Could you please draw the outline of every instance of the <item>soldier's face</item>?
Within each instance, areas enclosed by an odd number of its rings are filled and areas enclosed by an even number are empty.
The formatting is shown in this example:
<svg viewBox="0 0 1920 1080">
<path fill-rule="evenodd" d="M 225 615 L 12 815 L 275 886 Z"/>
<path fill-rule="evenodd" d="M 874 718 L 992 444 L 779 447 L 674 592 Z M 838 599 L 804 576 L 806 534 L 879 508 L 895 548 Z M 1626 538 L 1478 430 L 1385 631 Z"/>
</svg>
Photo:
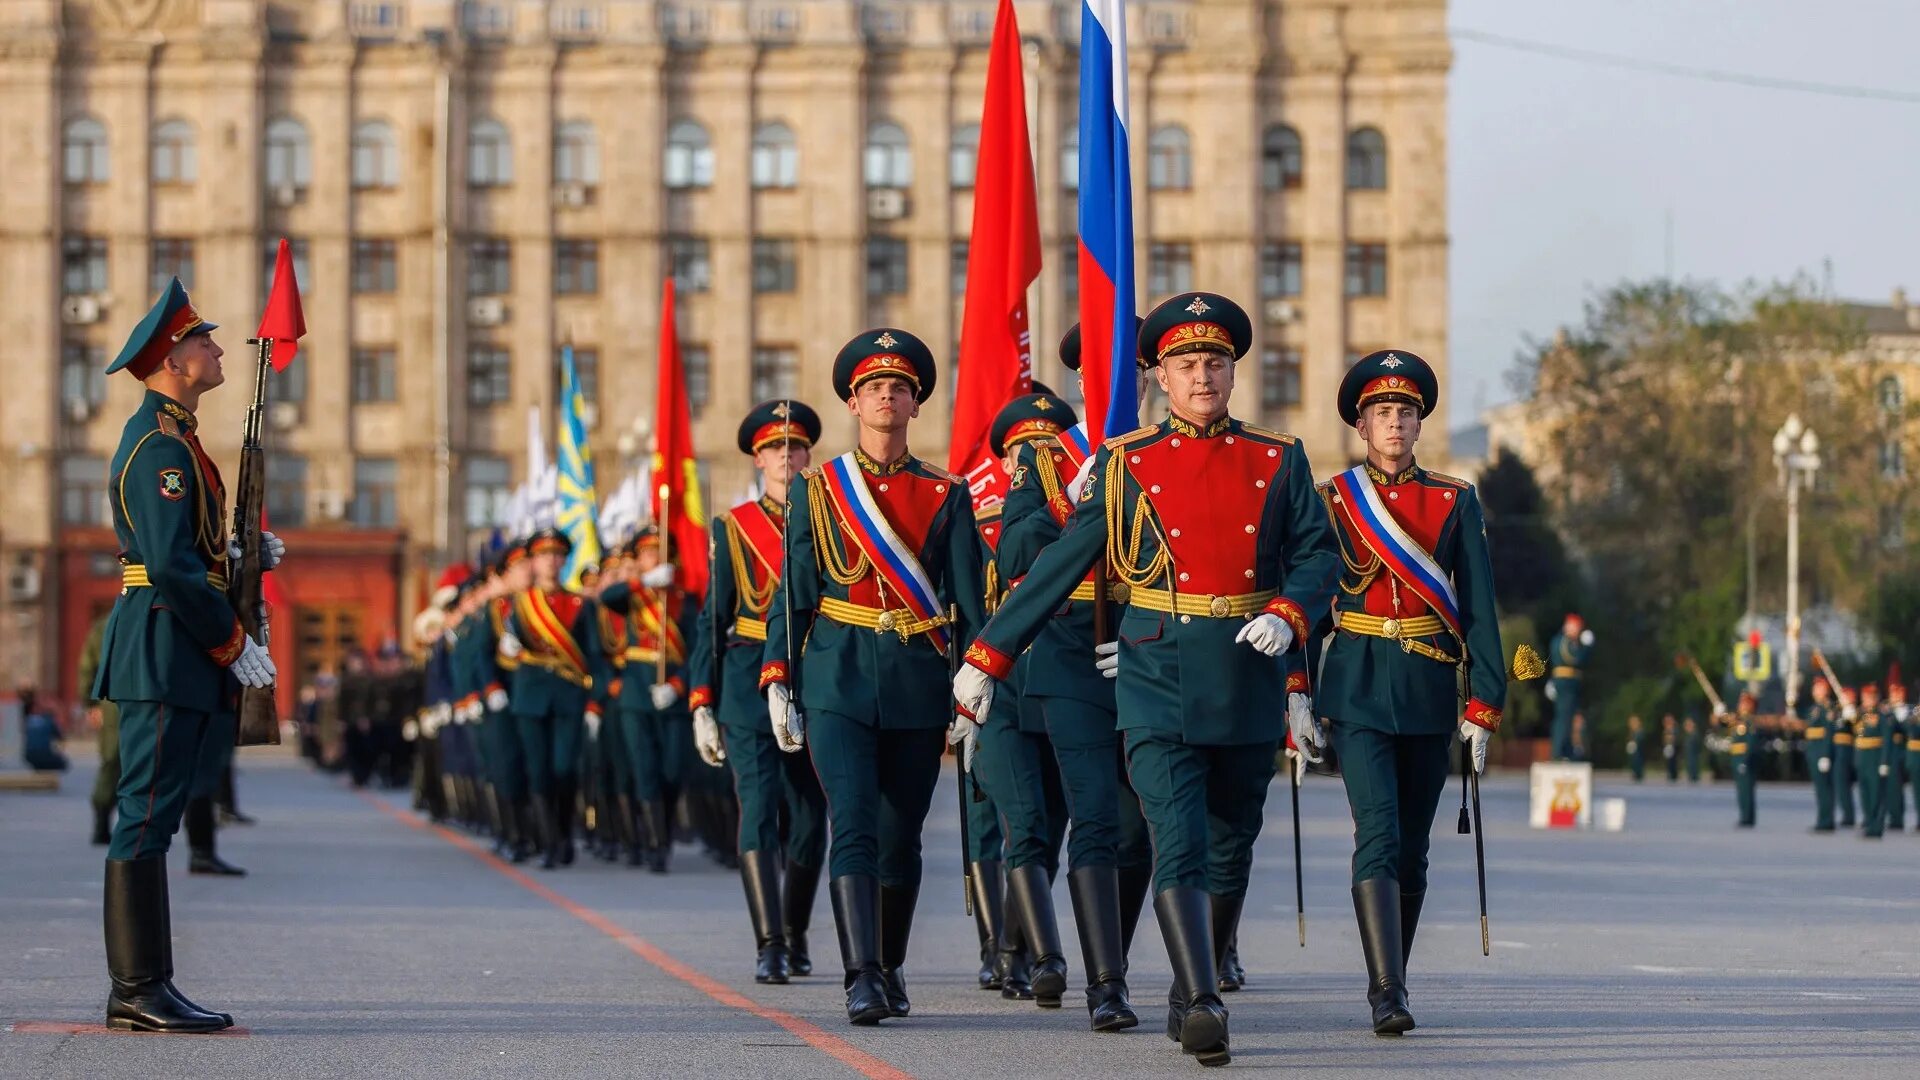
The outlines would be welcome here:
<svg viewBox="0 0 1920 1080">
<path fill-rule="evenodd" d="M 810 463 L 810 448 L 804 444 L 794 443 L 789 445 L 776 444 L 761 448 L 755 455 L 754 461 L 756 466 L 770 483 L 787 484 L 800 471 L 808 467 Z"/>
<path fill-rule="evenodd" d="M 168 367 L 198 390 L 204 391 L 220 386 L 224 381 L 222 358 L 225 352 L 208 333 L 188 336 L 175 345 L 168 355 L 166 363 Z"/>
<path fill-rule="evenodd" d="M 1827 684 L 1823 683 L 1815 683 L 1812 690 L 1813 699 L 1817 702 L 1825 702 L 1829 696 L 1829 690 Z"/>
<path fill-rule="evenodd" d="M 909 421 L 918 416 L 918 405 L 915 401 L 912 386 L 904 379 L 883 376 L 867 380 L 859 385 L 848 402 L 849 411 L 856 417 L 862 427 L 884 433 L 889 433 L 904 430 Z"/>
<path fill-rule="evenodd" d="M 1371 403 L 1362 410 L 1356 425 L 1359 434 L 1372 453 L 1388 459 L 1402 459 L 1412 452 L 1420 433 L 1421 423 L 1418 409 L 1410 403 L 1393 401 Z"/>
<path fill-rule="evenodd" d="M 530 556 L 527 560 L 531 567 L 531 573 L 536 583 L 544 587 L 550 587 L 557 579 L 561 564 L 561 556 L 556 552 L 540 552 Z"/>
<path fill-rule="evenodd" d="M 662 561 L 658 545 L 649 545 L 638 549 L 634 557 L 634 568 L 637 573 L 642 575 L 658 567 Z"/>
<path fill-rule="evenodd" d="M 1233 359 L 1223 352 L 1202 350 L 1178 354 L 1164 359 L 1155 371 L 1159 385 L 1175 413 L 1190 421 L 1213 422 L 1226 414 L 1235 376 Z"/>
</svg>

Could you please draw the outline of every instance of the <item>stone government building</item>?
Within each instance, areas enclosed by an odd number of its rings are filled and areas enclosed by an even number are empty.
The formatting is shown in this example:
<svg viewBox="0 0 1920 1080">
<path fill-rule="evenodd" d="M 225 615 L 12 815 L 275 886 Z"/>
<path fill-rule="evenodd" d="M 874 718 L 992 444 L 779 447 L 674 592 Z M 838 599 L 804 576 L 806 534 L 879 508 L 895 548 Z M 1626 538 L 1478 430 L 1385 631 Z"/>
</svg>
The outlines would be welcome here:
<svg viewBox="0 0 1920 1080">
<path fill-rule="evenodd" d="M 551 438 L 558 343 L 571 339 L 590 392 L 602 487 L 647 451 L 661 279 L 675 276 L 700 449 L 710 456 L 714 502 L 742 493 L 749 471 L 732 446 L 736 420 L 754 401 L 790 393 L 827 407 L 832 354 L 856 330 L 882 322 L 909 327 L 949 356 L 956 349 L 992 0 L 9 0 L 0 6 L 0 125 L 13 152 L 0 158 L 0 345 L 10 389 L 1 401 L 0 662 L 70 696 L 79 642 L 119 587 L 105 494 L 107 462 L 139 386 L 98 374 L 167 276 L 178 273 L 222 331 L 231 382 L 202 412 L 210 450 L 233 471 L 252 358 L 244 340 L 261 311 L 276 239 L 292 238 L 310 332 L 270 411 L 270 521 L 293 546 L 272 648 L 282 668 L 305 676 L 400 631 L 438 561 L 467 550 L 523 471 L 529 407 L 544 409 Z M 1128 5 L 1139 302 L 1189 288 L 1218 289 L 1249 304 L 1259 341 L 1240 369 L 1237 414 L 1305 437 L 1323 474 L 1358 454 L 1332 410 L 1332 389 L 1349 358 L 1391 343 L 1420 351 L 1446 373 L 1446 13 L 1444 0 L 1148 0 Z M 1019 0 L 1046 267 L 1031 294 L 1037 376 L 1072 394 L 1052 345 L 1074 320 L 1078 3 Z M 944 464 L 952 368 L 916 430 L 915 452 Z M 826 453 L 846 448 L 851 428 L 826 408 Z M 1446 460 L 1444 425 L 1432 425 L 1427 458 Z"/>
</svg>

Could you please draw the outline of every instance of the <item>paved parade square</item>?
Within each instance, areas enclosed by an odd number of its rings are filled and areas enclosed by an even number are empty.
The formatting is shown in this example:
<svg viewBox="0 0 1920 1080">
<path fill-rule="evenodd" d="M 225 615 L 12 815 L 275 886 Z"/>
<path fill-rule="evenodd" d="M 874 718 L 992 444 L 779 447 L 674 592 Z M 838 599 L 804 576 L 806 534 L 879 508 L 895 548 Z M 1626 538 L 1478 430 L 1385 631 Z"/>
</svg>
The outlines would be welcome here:
<svg viewBox="0 0 1920 1080">
<path fill-rule="evenodd" d="M 108 985 L 100 938 L 101 850 L 85 845 L 90 762 L 82 761 L 55 795 L 0 795 L 0 1077 L 420 1077 L 1196 1075 L 1160 1030 L 1168 965 L 1157 931 L 1143 925 L 1131 962 L 1141 1027 L 1115 1036 L 1087 1032 L 1076 955 L 1066 1007 L 1050 1012 L 973 989 L 975 930 L 961 910 L 950 775 L 927 823 L 924 899 L 907 969 L 914 1015 L 860 1030 L 846 1024 L 825 896 L 817 913 L 819 973 L 786 987 L 755 986 L 743 938 L 739 879 L 683 845 L 668 877 L 586 861 L 561 874 L 504 866 L 463 833 L 427 827 L 398 793 L 358 794 L 287 756 L 252 750 L 241 755 L 243 803 L 259 824 L 222 830 L 222 854 L 251 871 L 243 880 L 187 876 L 183 849 L 171 857 L 178 982 L 201 1003 L 233 1011 L 244 1034 L 190 1037 L 108 1035 L 97 1028 Z M 1603 773 L 1595 794 L 1629 799 L 1626 833 L 1551 834 L 1527 830 L 1522 777 L 1491 776 L 1485 786 L 1494 953 L 1479 956 L 1470 841 L 1453 833 L 1457 786 L 1450 789 L 1435 830 L 1433 893 L 1409 974 L 1419 1029 L 1400 1040 L 1372 1036 L 1361 1000 L 1364 976 L 1347 886 L 1352 827 L 1338 782 L 1311 776 L 1303 792 L 1309 945 L 1296 946 L 1286 788 L 1272 790 L 1241 939 L 1250 985 L 1230 996 L 1234 1070 L 1288 1070 L 1321 1078 L 1415 1070 L 1480 1077 L 1911 1077 L 1920 1058 L 1919 834 L 1809 836 L 1812 802 L 1805 786 L 1762 785 L 1757 831 L 1736 830 L 1730 785 L 1636 785 Z M 1072 921 L 1063 884 L 1056 897 L 1063 924 Z"/>
</svg>

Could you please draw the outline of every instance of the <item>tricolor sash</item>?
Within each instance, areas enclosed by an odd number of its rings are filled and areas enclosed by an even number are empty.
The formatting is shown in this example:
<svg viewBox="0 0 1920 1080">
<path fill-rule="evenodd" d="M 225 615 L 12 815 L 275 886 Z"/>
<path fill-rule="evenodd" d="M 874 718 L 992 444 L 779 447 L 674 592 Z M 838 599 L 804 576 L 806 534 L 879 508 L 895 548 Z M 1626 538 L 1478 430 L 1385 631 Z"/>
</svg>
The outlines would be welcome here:
<svg viewBox="0 0 1920 1080">
<path fill-rule="evenodd" d="M 584 653 L 572 635 L 568 620 L 563 620 L 538 587 L 521 592 L 515 599 L 516 613 L 523 628 L 532 635 L 531 650 L 546 660 L 559 676 L 576 685 L 590 688 L 591 679 Z M 574 601 L 577 610 L 578 598 L 568 597 Z"/>
<path fill-rule="evenodd" d="M 1402 585 L 1414 592 L 1437 614 L 1456 638 L 1461 636 L 1459 605 L 1449 574 L 1395 520 L 1381 499 L 1363 464 L 1335 476 L 1331 482 L 1337 497 L 1334 501 L 1355 539 L 1372 552 Z"/>
<path fill-rule="evenodd" d="M 931 581 L 916 555 L 897 534 L 872 497 L 863 473 L 851 451 L 829 461 L 820 473 L 829 499 L 842 525 L 874 567 L 883 584 L 890 588 L 916 621 L 930 620 L 944 614 Z M 947 636 L 944 629 L 936 627 L 927 633 L 936 648 L 945 651 Z"/>
<path fill-rule="evenodd" d="M 767 572 L 769 578 L 777 579 L 781 573 L 784 551 L 782 526 L 776 523 L 763 507 L 756 501 L 735 508 L 730 515 L 747 548 Z"/>
<path fill-rule="evenodd" d="M 1060 433 L 1059 440 L 1061 447 L 1068 455 L 1076 472 L 1081 469 L 1092 455 L 1093 448 L 1084 422 L 1071 427 Z"/>
</svg>

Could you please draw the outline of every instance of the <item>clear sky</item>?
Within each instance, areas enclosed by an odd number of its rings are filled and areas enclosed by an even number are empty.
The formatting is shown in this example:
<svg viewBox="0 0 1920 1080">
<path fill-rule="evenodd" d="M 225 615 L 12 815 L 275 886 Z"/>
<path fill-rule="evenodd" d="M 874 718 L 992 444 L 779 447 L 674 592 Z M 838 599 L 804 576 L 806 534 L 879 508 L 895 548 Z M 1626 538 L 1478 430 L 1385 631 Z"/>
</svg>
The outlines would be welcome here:
<svg viewBox="0 0 1920 1080">
<path fill-rule="evenodd" d="M 1456 38 L 1450 102 L 1451 426 L 1472 424 L 1480 408 L 1510 398 L 1504 375 L 1524 342 L 1580 318 L 1584 299 L 1617 280 L 1659 277 L 1666 271 L 1670 213 L 1675 276 L 1735 283 L 1810 274 L 1819 282 L 1829 258 L 1837 296 L 1884 303 L 1898 284 L 1920 297 L 1920 102 L 1875 101 L 1713 83 L 1604 67 Z M 1667 64 L 1920 94 L 1920 0 L 1451 0 L 1452 27 Z"/>
</svg>

